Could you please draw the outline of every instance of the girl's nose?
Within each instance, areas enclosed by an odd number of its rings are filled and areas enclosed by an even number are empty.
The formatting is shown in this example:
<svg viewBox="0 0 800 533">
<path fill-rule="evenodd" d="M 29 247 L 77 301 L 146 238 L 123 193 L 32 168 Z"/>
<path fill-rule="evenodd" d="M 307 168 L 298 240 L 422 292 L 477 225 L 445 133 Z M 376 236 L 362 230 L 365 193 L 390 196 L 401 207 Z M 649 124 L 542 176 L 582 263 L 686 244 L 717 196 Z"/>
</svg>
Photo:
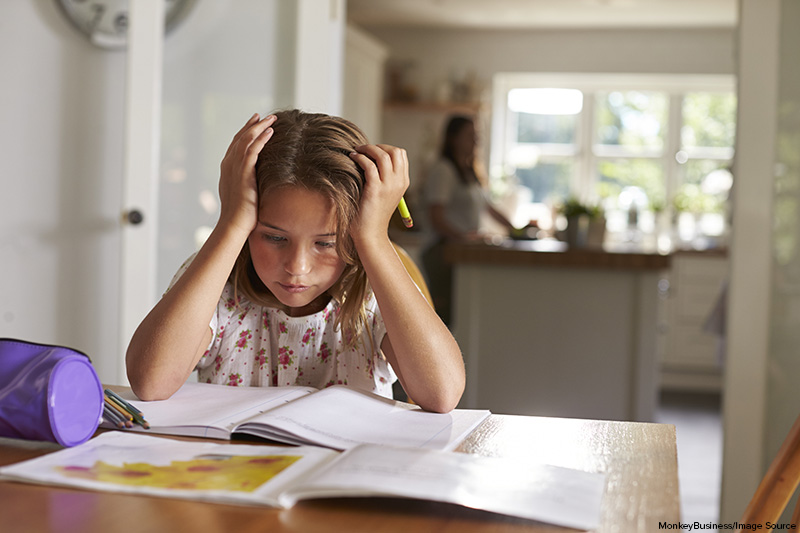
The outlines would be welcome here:
<svg viewBox="0 0 800 533">
<path fill-rule="evenodd" d="M 288 254 L 284 263 L 284 270 L 291 275 L 296 276 L 301 276 L 310 272 L 311 268 L 310 258 L 308 252 L 301 246 L 293 246 L 288 252 Z"/>
</svg>

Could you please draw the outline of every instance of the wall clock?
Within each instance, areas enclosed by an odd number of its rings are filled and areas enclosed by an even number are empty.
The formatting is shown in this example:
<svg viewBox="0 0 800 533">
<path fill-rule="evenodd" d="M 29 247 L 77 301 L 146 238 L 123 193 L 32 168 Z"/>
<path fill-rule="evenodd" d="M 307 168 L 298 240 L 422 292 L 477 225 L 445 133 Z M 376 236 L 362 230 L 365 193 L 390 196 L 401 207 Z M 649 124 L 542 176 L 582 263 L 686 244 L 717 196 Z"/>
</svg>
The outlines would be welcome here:
<svg viewBox="0 0 800 533">
<path fill-rule="evenodd" d="M 127 43 L 128 11 L 129 0 L 56 0 L 64 14 L 76 28 L 89 38 L 92 43 L 103 48 L 118 49 L 124 48 Z M 169 32 L 178 23 L 194 4 L 195 0 L 163 0 L 165 4 L 165 32 Z"/>
</svg>

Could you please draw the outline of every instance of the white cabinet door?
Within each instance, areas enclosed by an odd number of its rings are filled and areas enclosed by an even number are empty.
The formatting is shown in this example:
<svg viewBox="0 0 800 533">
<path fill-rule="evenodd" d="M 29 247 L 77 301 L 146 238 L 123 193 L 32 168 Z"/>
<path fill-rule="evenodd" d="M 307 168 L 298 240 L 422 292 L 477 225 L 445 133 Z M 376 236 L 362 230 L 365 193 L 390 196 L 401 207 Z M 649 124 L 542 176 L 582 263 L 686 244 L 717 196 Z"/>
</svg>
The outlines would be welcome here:
<svg viewBox="0 0 800 533">
<path fill-rule="evenodd" d="M 662 385 L 666 387 L 712 389 L 719 387 L 721 372 L 720 340 L 718 335 L 704 327 L 719 300 L 728 272 L 728 260 L 726 256 L 715 254 L 675 254 L 672 259 L 671 268 L 666 278 L 670 286 L 663 300 L 661 332 L 663 336 Z"/>
</svg>

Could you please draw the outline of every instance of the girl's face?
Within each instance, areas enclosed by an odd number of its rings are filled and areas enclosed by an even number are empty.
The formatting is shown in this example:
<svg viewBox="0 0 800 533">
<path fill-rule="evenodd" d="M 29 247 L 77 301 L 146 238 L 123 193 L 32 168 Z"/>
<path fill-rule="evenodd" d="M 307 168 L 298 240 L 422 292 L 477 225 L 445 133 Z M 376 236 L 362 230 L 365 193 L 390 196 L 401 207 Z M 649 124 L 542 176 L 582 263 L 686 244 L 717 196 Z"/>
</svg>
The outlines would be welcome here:
<svg viewBox="0 0 800 533">
<path fill-rule="evenodd" d="M 291 316 L 303 316 L 321 311 L 331 299 L 327 292 L 339 279 L 346 265 L 339 257 L 336 251 L 336 217 L 331 201 L 320 194 L 301 187 L 283 187 L 271 192 L 260 200 L 257 226 L 248 239 L 250 251 L 255 270 L 262 282 L 280 302 L 289 307 Z"/>
</svg>

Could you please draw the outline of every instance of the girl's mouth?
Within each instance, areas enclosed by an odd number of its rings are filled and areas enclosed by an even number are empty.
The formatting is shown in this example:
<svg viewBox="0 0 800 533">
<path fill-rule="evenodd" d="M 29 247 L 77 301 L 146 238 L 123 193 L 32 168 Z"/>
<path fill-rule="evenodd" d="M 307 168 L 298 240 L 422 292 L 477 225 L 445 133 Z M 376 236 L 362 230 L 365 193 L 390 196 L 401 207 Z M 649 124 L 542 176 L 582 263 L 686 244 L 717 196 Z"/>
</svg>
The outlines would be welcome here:
<svg viewBox="0 0 800 533">
<path fill-rule="evenodd" d="M 309 287 L 309 286 L 302 285 L 288 284 L 278 283 L 286 292 L 293 293 L 300 293 L 306 291 Z"/>
</svg>

